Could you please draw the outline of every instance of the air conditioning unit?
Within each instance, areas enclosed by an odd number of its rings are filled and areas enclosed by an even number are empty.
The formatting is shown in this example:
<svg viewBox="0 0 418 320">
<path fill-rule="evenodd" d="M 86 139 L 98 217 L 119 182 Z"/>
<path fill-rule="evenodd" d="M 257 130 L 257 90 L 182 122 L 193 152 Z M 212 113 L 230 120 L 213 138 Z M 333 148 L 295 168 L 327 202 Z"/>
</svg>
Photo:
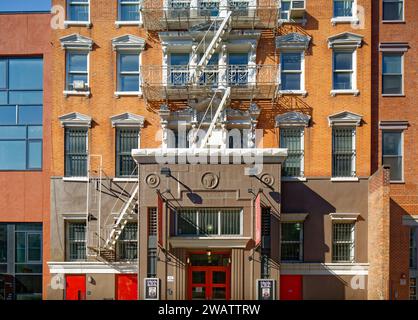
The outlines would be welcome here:
<svg viewBox="0 0 418 320">
<path fill-rule="evenodd" d="M 290 18 L 295 19 L 299 19 L 304 17 L 306 9 L 306 1 L 304 0 L 293 0 L 291 1 L 290 12 Z"/>
<path fill-rule="evenodd" d="M 86 84 L 84 80 L 74 80 L 72 84 L 73 86 L 73 90 L 80 91 L 84 91 L 86 88 Z"/>
</svg>

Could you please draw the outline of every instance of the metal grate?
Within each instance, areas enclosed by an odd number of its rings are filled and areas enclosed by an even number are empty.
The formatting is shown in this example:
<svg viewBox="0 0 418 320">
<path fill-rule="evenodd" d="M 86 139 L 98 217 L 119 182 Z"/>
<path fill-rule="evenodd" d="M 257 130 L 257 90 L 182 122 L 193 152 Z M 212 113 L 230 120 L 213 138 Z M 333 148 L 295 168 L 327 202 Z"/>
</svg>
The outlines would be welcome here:
<svg viewBox="0 0 418 320">
<path fill-rule="evenodd" d="M 151 207 L 153 208 L 148 208 L 148 236 L 156 236 L 157 234 L 158 227 L 157 216 L 157 208 Z"/>
<path fill-rule="evenodd" d="M 135 175 L 137 175 L 137 167 L 135 162 L 132 156 L 132 149 L 138 148 L 138 143 L 139 129 L 131 128 L 118 128 L 117 130 L 116 163 L 116 172 L 118 177 L 125 177 Z"/>
<path fill-rule="evenodd" d="M 284 128 L 280 130 L 280 143 L 282 148 L 288 148 L 288 156 L 283 164 L 282 169 L 282 175 L 289 177 L 300 177 L 304 175 L 302 168 L 302 164 L 304 153 L 302 142 L 303 128 Z"/>
<path fill-rule="evenodd" d="M 295 222 L 290 223 L 291 222 L 281 223 L 281 261 L 301 261 L 303 253 L 303 224 Z"/>
<path fill-rule="evenodd" d="M 68 258 L 70 261 L 79 260 L 86 260 L 86 224 L 83 222 L 76 223 L 72 222 L 68 224 L 68 232 L 67 236 L 68 246 Z"/>
<path fill-rule="evenodd" d="M 354 233 L 355 223 L 333 223 L 333 262 L 354 262 Z"/>
<path fill-rule="evenodd" d="M 355 135 L 355 128 L 333 128 L 333 136 L 332 173 L 332 177 L 356 177 L 356 172 L 354 166 L 354 161 L 356 155 L 353 142 Z"/>
<path fill-rule="evenodd" d="M 264 236 L 270 236 L 271 232 L 270 213 L 270 208 L 263 207 L 262 209 L 262 213 L 261 220 L 262 218 L 261 225 L 261 234 Z"/>
<path fill-rule="evenodd" d="M 87 162 L 88 156 L 87 152 L 87 148 L 88 128 L 67 128 L 65 131 L 65 176 L 70 177 L 83 177 L 87 176 Z"/>
<path fill-rule="evenodd" d="M 412 228 L 411 226 L 410 233 L 410 268 L 417 268 L 417 228 Z"/>
<path fill-rule="evenodd" d="M 125 226 L 117 242 L 117 247 L 116 252 L 117 260 L 136 260 L 138 256 L 137 251 L 138 253 L 138 241 L 137 236 L 138 227 L 136 223 L 130 223 Z"/>
</svg>

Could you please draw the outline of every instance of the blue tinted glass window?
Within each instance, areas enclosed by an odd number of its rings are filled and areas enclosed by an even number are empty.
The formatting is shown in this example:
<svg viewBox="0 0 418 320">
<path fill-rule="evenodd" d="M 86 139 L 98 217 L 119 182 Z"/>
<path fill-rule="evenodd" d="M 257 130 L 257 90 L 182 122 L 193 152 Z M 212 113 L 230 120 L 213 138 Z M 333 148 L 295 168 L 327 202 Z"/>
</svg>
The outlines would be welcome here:
<svg viewBox="0 0 418 320">
<path fill-rule="evenodd" d="M 183 65 L 187 66 L 189 63 L 189 54 L 187 53 L 171 53 L 170 58 L 170 64 L 173 65 Z"/>
<path fill-rule="evenodd" d="M 120 54 L 120 67 L 122 72 L 138 72 L 139 70 L 139 55 L 137 54 Z"/>
<path fill-rule="evenodd" d="M 282 75 L 282 90 L 299 90 L 302 88 L 300 87 L 301 81 L 301 74 L 299 73 L 286 73 Z"/>
<path fill-rule="evenodd" d="M 282 66 L 283 70 L 301 70 L 301 54 L 299 53 L 283 53 L 282 56 Z"/>
<path fill-rule="evenodd" d="M 137 76 L 132 76 L 122 75 L 120 79 L 121 83 L 121 87 L 120 90 L 123 91 L 137 92 L 139 89 L 139 77 Z"/>
<path fill-rule="evenodd" d="M 69 20 L 74 21 L 88 21 L 89 19 L 89 7 L 88 0 L 68 0 Z"/>
<path fill-rule="evenodd" d="M 139 75 L 139 54 L 119 54 L 119 73 L 118 90 L 126 92 L 138 92 L 140 84 Z"/>
<path fill-rule="evenodd" d="M 228 59 L 228 63 L 234 65 L 247 65 L 248 63 L 248 53 L 230 53 Z"/>
<path fill-rule="evenodd" d="M 28 127 L 28 138 L 31 139 L 42 139 L 43 135 L 43 127 L 41 126 L 32 126 Z"/>
<path fill-rule="evenodd" d="M 26 139 L 26 127 L 24 126 L 0 126 L 0 140 L 13 139 Z"/>
<path fill-rule="evenodd" d="M 8 100 L 7 98 L 8 96 L 6 91 L 0 91 L 0 105 L 3 105 L 8 104 Z"/>
<path fill-rule="evenodd" d="M 26 170 L 26 141 L 0 141 L 0 170 Z"/>
<path fill-rule="evenodd" d="M 390 73 L 401 74 L 402 72 L 402 55 L 398 54 L 387 54 L 383 55 L 383 73 Z"/>
<path fill-rule="evenodd" d="M 351 81 L 351 73 L 334 73 L 334 89 L 339 90 L 347 90 L 352 88 Z"/>
<path fill-rule="evenodd" d="M 334 68 L 337 70 L 351 70 L 352 68 L 352 52 L 335 52 L 334 55 Z"/>
<path fill-rule="evenodd" d="M 122 21 L 139 21 L 139 1 L 137 0 L 119 0 L 119 9 L 120 15 L 119 19 Z"/>
<path fill-rule="evenodd" d="M 69 62 L 69 69 L 71 72 L 82 71 L 87 71 L 87 60 L 88 54 L 86 53 L 76 53 L 70 52 L 68 56 Z"/>
<path fill-rule="evenodd" d="M 9 104 L 12 105 L 32 105 L 37 104 L 41 105 L 43 102 L 43 92 L 41 91 L 10 91 L 9 94 Z"/>
<path fill-rule="evenodd" d="M 9 61 L 9 89 L 16 90 L 41 90 L 43 87 L 43 64 L 41 59 L 13 59 Z"/>
<path fill-rule="evenodd" d="M 18 116 L 19 124 L 42 124 L 42 107 L 40 106 L 21 106 L 20 108 L 19 106 L 19 111 Z"/>
<path fill-rule="evenodd" d="M 334 0 L 334 17 L 350 17 L 352 16 L 352 12 L 353 0 Z"/>
<path fill-rule="evenodd" d="M 16 124 L 16 107 L 14 106 L 1 106 L 0 109 L 0 125 L 11 125 Z"/>
<path fill-rule="evenodd" d="M 2 89 L 6 88 L 6 83 L 7 83 L 6 79 L 7 71 L 7 60 L 0 60 L 0 89 Z"/>
<path fill-rule="evenodd" d="M 29 155 L 28 158 L 28 166 L 29 168 L 38 169 L 42 167 L 42 142 L 40 141 L 29 141 L 28 148 Z"/>
</svg>

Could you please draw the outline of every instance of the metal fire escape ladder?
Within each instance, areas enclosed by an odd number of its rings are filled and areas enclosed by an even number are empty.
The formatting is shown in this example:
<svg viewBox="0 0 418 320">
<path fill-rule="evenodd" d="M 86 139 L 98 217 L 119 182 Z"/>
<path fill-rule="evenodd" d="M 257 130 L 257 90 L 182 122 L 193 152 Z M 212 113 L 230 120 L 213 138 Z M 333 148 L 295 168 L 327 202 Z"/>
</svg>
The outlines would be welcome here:
<svg viewBox="0 0 418 320">
<path fill-rule="evenodd" d="M 113 226 L 109 236 L 105 243 L 104 248 L 108 250 L 113 250 L 117 240 L 118 240 L 122 232 L 129 220 L 129 216 L 134 215 L 138 203 L 137 196 L 139 189 L 139 183 L 135 188 L 130 197 L 123 207 L 122 210 Z"/>
<path fill-rule="evenodd" d="M 219 47 L 222 41 L 222 38 L 227 31 L 229 27 L 231 20 L 232 11 L 228 11 L 222 22 L 219 28 L 216 32 L 208 47 L 205 50 L 205 52 L 200 60 L 196 66 L 191 70 L 190 75 L 190 79 L 192 84 L 197 84 L 201 76 L 208 64 L 213 55 Z M 206 35 L 205 35 L 201 43 L 205 43 L 203 41 L 205 39 Z M 200 43 L 198 47 L 199 49 Z M 210 28 L 208 31 L 209 32 Z"/>
</svg>

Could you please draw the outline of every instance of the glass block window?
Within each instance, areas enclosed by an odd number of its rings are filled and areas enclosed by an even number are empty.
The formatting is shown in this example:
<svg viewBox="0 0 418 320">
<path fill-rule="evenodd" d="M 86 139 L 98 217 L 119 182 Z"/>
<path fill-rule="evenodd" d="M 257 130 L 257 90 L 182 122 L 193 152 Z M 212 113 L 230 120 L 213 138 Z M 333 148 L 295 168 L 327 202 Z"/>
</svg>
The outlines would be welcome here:
<svg viewBox="0 0 418 320">
<path fill-rule="evenodd" d="M 117 139 L 116 148 L 116 175 L 119 177 L 129 177 L 137 175 L 137 166 L 132 156 L 132 149 L 138 149 L 139 129 L 135 128 L 125 128 L 121 127 L 116 130 Z"/>
<path fill-rule="evenodd" d="M 384 53 L 382 57 L 382 94 L 403 94 L 403 54 L 399 53 Z"/>
<path fill-rule="evenodd" d="M 132 21 L 139 22 L 140 18 L 140 1 L 138 0 L 118 0 L 119 6 L 118 11 L 119 9 L 119 21 Z"/>
<path fill-rule="evenodd" d="M 281 261 L 303 261 L 303 223 L 299 222 L 281 222 Z"/>
<path fill-rule="evenodd" d="M 297 52 L 282 52 L 281 55 L 281 90 L 290 90 L 288 91 L 296 90 L 294 91 L 302 90 L 302 72 L 303 74 L 302 65 L 302 57 L 303 53 Z"/>
<path fill-rule="evenodd" d="M 89 55 L 87 52 L 77 51 L 67 51 L 66 81 L 66 91 L 82 90 L 86 90 L 88 87 L 88 59 Z"/>
<path fill-rule="evenodd" d="M 137 254 L 138 250 L 138 237 L 137 230 L 138 232 L 138 227 L 137 223 L 128 223 L 124 228 L 117 242 L 116 246 L 116 256 L 118 261 L 125 260 L 136 260 L 138 256 Z"/>
<path fill-rule="evenodd" d="M 391 181 L 403 181 L 403 159 L 402 136 L 402 131 L 382 131 L 382 144 L 383 142 L 382 151 L 382 155 L 383 157 L 382 162 L 386 165 L 390 165 L 390 177 Z"/>
<path fill-rule="evenodd" d="M 177 210 L 177 235 L 188 235 L 193 236 L 197 235 L 204 236 L 215 236 L 242 235 L 242 209 L 219 209 L 203 208 L 201 209 L 181 209 Z"/>
<path fill-rule="evenodd" d="M 332 240 L 333 245 L 332 250 L 332 256 L 333 262 L 354 262 L 354 254 L 355 244 L 354 240 L 355 234 L 355 223 L 333 223 L 332 228 Z"/>
<path fill-rule="evenodd" d="M 84 260 L 86 259 L 86 222 L 67 222 L 67 260 L 71 261 Z"/>
<path fill-rule="evenodd" d="M 383 20 L 390 21 L 403 21 L 404 17 L 404 1 L 402 0 L 383 0 Z"/>
<path fill-rule="evenodd" d="M 411 227 L 410 232 L 410 268 L 417 268 L 417 228 Z"/>
<path fill-rule="evenodd" d="M 20 171 L 29 170 L 42 170 L 43 122 L 43 58 L 0 58 L 0 170 Z"/>
<path fill-rule="evenodd" d="M 333 130 L 332 160 L 332 177 L 356 177 L 355 164 L 356 151 L 355 148 L 355 128 L 349 127 L 334 127 Z"/>
<path fill-rule="evenodd" d="M 81 21 L 85 22 L 89 21 L 89 0 L 67 0 L 67 19 L 70 21 Z"/>
<path fill-rule="evenodd" d="M 334 17 L 352 17 L 353 15 L 353 6 L 354 0 L 334 0 Z"/>
<path fill-rule="evenodd" d="M 354 74 L 353 65 L 353 51 L 334 51 L 333 56 L 333 90 L 349 90 L 353 89 L 353 72 Z"/>
<path fill-rule="evenodd" d="M 416 278 L 410 278 L 410 300 L 417 300 L 417 287 Z"/>
<path fill-rule="evenodd" d="M 288 148 L 288 156 L 283 164 L 282 169 L 282 175 L 286 177 L 300 177 L 304 176 L 303 167 L 304 151 L 303 140 L 303 136 L 304 128 L 296 128 L 291 127 L 287 128 L 280 128 L 280 146 L 283 148 Z"/>
<path fill-rule="evenodd" d="M 88 142 L 88 128 L 65 128 L 65 177 L 87 177 L 88 153 L 87 146 Z"/>
<path fill-rule="evenodd" d="M 140 58 L 139 54 L 132 53 L 126 54 L 128 53 L 118 53 L 118 91 L 123 92 L 140 92 Z"/>
</svg>

